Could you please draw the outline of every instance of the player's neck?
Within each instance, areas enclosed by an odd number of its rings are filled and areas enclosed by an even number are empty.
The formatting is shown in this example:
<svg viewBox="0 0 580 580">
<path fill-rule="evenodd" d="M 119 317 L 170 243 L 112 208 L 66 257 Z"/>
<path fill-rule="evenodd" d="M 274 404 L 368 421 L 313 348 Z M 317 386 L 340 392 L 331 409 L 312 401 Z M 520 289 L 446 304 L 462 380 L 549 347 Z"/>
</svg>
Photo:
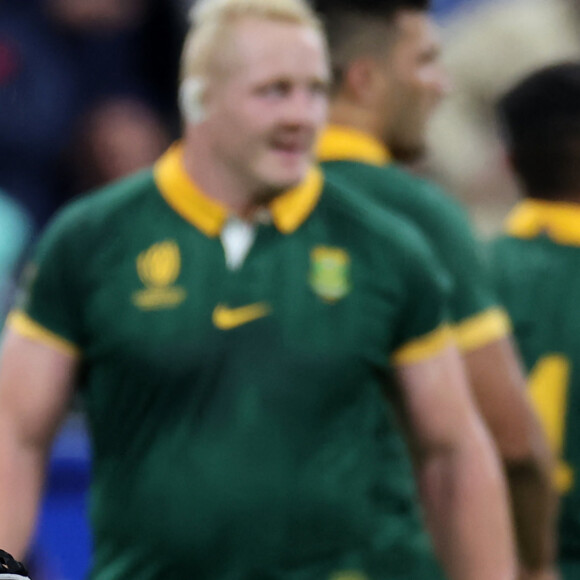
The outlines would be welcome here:
<svg viewBox="0 0 580 580">
<path fill-rule="evenodd" d="M 234 175 L 232 171 L 217 159 L 206 145 L 195 137 L 187 135 L 183 142 L 184 160 L 185 171 L 199 189 L 208 197 L 226 207 L 232 213 L 244 219 L 251 219 L 256 210 L 264 206 L 265 192 L 256 191 L 254 187 L 247 183 L 238 175 Z"/>
<path fill-rule="evenodd" d="M 345 98 L 338 96 L 332 103 L 329 114 L 329 123 L 346 127 L 360 131 L 380 141 L 382 136 L 382 128 L 376 114 L 369 107 L 364 107 Z"/>
<path fill-rule="evenodd" d="M 530 195 L 527 199 L 531 199 L 533 201 L 556 203 L 576 204 L 580 205 L 580 189 L 576 190 L 556 192 L 552 192 L 549 197 L 541 196 L 534 196 Z"/>
</svg>

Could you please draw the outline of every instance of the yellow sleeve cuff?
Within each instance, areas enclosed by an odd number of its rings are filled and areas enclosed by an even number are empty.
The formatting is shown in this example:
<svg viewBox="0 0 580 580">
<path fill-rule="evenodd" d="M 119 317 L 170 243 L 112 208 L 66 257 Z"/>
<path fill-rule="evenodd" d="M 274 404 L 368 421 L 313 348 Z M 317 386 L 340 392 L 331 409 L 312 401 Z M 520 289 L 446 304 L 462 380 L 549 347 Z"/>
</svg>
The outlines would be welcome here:
<svg viewBox="0 0 580 580">
<path fill-rule="evenodd" d="M 502 308 L 492 308 L 452 326 L 455 336 L 455 340 L 461 351 L 467 352 L 478 349 L 511 333 L 511 324 L 507 314 Z"/>
<path fill-rule="evenodd" d="M 453 342 L 453 333 L 450 327 L 446 323 L 427 334 L 408 342 L 393 353 L 392 360 L 395 364 L 400 365 L 417 363 L 430 358 L 436 355 Z"/>
<path fill-rule="evenodd" d="M 79 347 L 42 326 L 29 317 L 26 313 L 18 310 L 13 310 L 9 315 L 7 319 L 6 325 L 19 334 L 34 341 L 40 342 L 62 353 L 76 357 L 80 356 L 81 352 Z"/>
</svg>

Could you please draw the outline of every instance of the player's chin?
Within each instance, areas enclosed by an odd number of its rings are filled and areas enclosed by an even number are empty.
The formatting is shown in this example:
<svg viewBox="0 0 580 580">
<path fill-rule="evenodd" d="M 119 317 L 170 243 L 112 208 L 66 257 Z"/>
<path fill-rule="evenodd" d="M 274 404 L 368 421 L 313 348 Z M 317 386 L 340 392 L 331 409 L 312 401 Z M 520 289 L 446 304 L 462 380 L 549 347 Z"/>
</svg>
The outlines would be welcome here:
<svg viewBox="0 0 580 580">
<path fill-rule="evenodd" d="M 274 160 L 268 167 L 268 180 L 272 186 L 276 186 L 282 189 L 290 189 L 300 184 L 306 178 L 309 171 L 312 166 L 312 162 L 309 156 L 302 155 L 291 159 Z"/>
<path fill-rule="evenodd" d="M 391 145 L 391 154 L 396 161 L 407 164 L 412 164 L 420 162 L 425 158 L 426 152 L 426 144 L 421 139 L 414 142 L 398 143 Z"/>
</svg>

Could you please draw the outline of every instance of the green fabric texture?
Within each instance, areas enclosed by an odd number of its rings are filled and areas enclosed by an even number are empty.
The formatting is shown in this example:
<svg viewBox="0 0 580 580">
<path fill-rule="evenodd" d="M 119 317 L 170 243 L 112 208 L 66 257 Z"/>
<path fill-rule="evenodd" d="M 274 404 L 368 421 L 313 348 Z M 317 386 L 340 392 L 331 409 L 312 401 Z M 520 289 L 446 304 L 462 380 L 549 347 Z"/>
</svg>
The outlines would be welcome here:
<svg viewBox="0 0 580 580">
<path fill-rule="evenodd" d="M 325 161 L 322 165 L 329 179 L 358 191 L 386 211 L 402 216 L 416 226 L 427 239 L 436 257 L 451 277 L 452 285 L 449 305 L 452 321 L 459 323 L 497 305 L 497 299 L 492 289 L 480 244 L 475 238 L 466 214 L 461 206 L 431 182 L 421 179 L 392 163 L 382 166 L 378 166 L 351 160 Z"/>
<path fill-rule="evenodd" d="M 541 370 L 543 384 L 540 405 L 556 408 L 562 419 L 556 424 L 554 433 L 561 442 L 562 449 L 557 450 L 561 470 L 564 464 L 571 477 L 563 492 L 560 508 L 559 543 L 563 559 L 580 562 L 580 487 L 577 480 L 580 463 L 580 422 L 577 417 L 580 406 L 580 315 L 577 305 L 580 294 L 580 247 L 559 245 L 543 234 L 526 240 L 504 234 L 490 245 L 490 258 L 494 280 L 500 296 L 512 319 L 515 337 L 527 369 L 531 374 Z M 562 374 L 549 368 L 555 362 L 559 369 L 563 364 L 566 371 Z M 577 577 L 573 575 L 564 575 L 565 579 Z"/>
<path fill-rule="evenodd" d="M 88 416 L 94 455 L 90 513 L 94 534 L 93 580 L 151 580 L 159 578 L 321 580 L 424 580 L 438 575 L 422 523 L 410 463 L 393 410 L 383 397 L 383 377 L 390 372 L 389 354 L 439 328 L 446 319 L 446 281 L 422 235 L 398 217 L 376 215 L 374 209 L 345 189 L 327 183 L 315 210 L 295 232 L 284 236 L 272 225 L 260 224 L 254 243 L 241 269 L 227 270 L 220 238 L 209 238 L 171 209 L 160 195 L 151 172 L 144 172 L 73 203 L 57 218 L 39 244 L 23 308 L 35 322 L 81 348 L 84 381 L 81 390 Z M 215 326 L 217 305 L 232 310 L 258 305 L 267 309 L 226 330 Z"/>
</svg>

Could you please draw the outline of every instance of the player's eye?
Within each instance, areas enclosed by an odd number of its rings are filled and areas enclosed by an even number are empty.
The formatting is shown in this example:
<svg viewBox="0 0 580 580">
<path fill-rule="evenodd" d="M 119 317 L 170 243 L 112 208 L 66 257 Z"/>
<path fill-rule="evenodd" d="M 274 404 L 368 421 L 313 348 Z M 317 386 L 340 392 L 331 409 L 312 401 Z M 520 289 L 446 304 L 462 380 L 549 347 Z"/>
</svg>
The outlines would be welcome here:
<svg viewBox="0 0 580 580">
<path fill-rule="evenodd" d="M 292 87 L 290 82 L 281 80 L 276 82 L 265 85 L 259 89 L 259 94 L 266 97 L 284 97 L 291 93 Z"/>
<path fill-rule="evenodd" d="M 440 58 L 440 52 L 438 48 L 431 48 L 433 49 L 426 50 L 419 54 L 419 62 L 422 64 L 430 64 L 439 62 Z"/>
</svg>

